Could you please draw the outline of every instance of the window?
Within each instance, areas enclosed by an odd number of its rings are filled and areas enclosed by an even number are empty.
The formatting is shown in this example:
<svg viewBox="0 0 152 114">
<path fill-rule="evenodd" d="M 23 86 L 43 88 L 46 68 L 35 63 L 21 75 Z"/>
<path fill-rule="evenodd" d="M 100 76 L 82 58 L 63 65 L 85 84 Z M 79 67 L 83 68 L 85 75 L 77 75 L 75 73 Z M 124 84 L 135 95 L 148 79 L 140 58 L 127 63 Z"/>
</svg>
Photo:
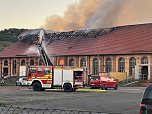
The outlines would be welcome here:
<svg viewBox="0 0 152 114">
<path fill-rule="evenodd" d="M 21 66 L 24 66 L 25 64 L 25 60 L 21 60 Z"/>
<path fill-rule="evenodd" d="M 106 72 L 111 72 L 112 70 L 112 62 L 111 58 L 107 58 L 106 61 Z"/>
<path fill-rule="evenodd" d="M 12 74 L 16 74 L 17 64 L 16 65 L 16 60 L 13 60 L 12 66 L 13 64 L 12 69 Z"/>
<path fill-rule="evenodd" d="M 30 73 L 36 73 L 36 68 L 32 68 L 34 67 L 30 68 Z"/>
<path fill-rule="evenodd" d="M 75 66 L 74 59 L 72 59 L 74 58 L 70 59 L 69 64 L 69 66 Z"/>
<path fill-rule="evenodd" d="M 3 76 L 7 76 L 8 74 L 8 60 L 4 60 L 3 72 Z"/>
<path fill-rule="evenodd" d="M 148 64 L 148 58 L 146 57 L 142 57 L 141 62 L 141 64 Z"/>
<path fill-rule="evenodd" d="M 86 67 L 86 61 L 83 57 L 80 62 L 80 67 Z"/>
<path fill-rule="evenodd" d="M 149 86 L 148 86 L 145 91 L 142 99 L 142 104 L 152 105 L 152 88 Z"/>
<path fill-rule="evenodd" d="M 42 73 L 42 68 L 38 68 L 38 73 Z"/>
<path fill-rule="evenodd" d="M 4 60 L 4 66 L 8 66 L 8 60 Z"/>
<path fill-rule="evenodd" d="M 82 71 L 74 71 L 74 79 L 77 80 L 81 80 L 82 79 L 83 73 Z"/>
<path fill-rule="evenodd" d="M 120 59 L 119 57 L 118 64 L 118 72 L 125 72 L 125 59 L 121 57 Z"/>
<path fill-rule="evenodd" d="M 100 80 L 100 76 L 91 76 L 91 80 Z"/>
<path fill-rule="evenodd" d="M 30 65 L 34 65 L 34 60 L 32 58 L 30 61 Z"/>
<path fill-rule="evenodd" d="M 136 60 L 133 56 L 131 59 L 130 57 L 129 65 L 130 75 L 134 75 L 133 74 L 135 68 L 136 62 Z"/>
<path fill-rule="evenodd" d="M 50 74 L 50 68 L 44 68 L 44 73 L 46 74 Z"/>
<path fill-rule="evenodd" d="M 99 70 L 99 62 L 97 58 L 96 57 L 93 61 L 93 74 L 98 74 Z"/>
<path fill-rule="evenodd" d="M 65 63 L 64 59 L 60 59 L 59 61 L 59 65 L 63 65 L 61 66 L 65 65 Z"/>
</svg>

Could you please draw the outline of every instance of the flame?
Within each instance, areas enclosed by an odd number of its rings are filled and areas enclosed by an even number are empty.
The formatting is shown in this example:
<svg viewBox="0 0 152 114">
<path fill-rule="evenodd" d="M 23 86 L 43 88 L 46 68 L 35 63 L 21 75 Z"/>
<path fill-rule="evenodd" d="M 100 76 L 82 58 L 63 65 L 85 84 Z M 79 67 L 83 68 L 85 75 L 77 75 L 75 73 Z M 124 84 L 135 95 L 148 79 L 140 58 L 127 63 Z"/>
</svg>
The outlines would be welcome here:
<svg viewBox="0 0 152 114">
<path fill-rule="evenodd" d="M 44 28 L 46 29 L 50 29 L 58 31 L 63 31 L 80 29 L 93 28 L 105 27 L 109 27 L 123 25 L 134 24 L 141 23 L 152 22 L 152 16 L 151 14 L 152 10 L 151 3 L 152 5 L 152 0 L 79 0 L 79 2 L 77 2 L 68 6 L 66 12 L 65 10 L 64 15 L 63 17 L 55 15 L 47 17 L 45 22 L 44 24 Z"/>
</svg>

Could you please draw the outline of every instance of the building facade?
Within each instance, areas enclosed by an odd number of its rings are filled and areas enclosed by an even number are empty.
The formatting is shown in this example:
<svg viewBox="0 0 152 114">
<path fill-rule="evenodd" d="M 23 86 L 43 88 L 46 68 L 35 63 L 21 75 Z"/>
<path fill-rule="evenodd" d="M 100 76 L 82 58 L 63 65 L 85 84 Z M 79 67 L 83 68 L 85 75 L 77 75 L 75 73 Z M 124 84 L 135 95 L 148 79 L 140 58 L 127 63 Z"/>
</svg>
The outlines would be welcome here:
<svg viewBox="0 0 152 114">
<path fill-rule="evenodd" d="M 126 72 L 128 77 L 133 77 L 137 79 L 146 80 L 152 80 L 152 48 L 150 35 L 152 35 L 152 24 L 142 24 L 140 25 L 133 25 L 113 28 L 107 29 L 96 29 L 88 32 L 84 31 L 75 31 L 55 33 L 46 33 L 46 49 L 51 60 L 55 66 L 69 66 L 86 67 L 89 74 L 97 74 L 100 72 Z M 20 66 L 24 66 L 28 67 L 30 65 L 42 65 L 39 57 L 35 49 L 34 53 L 25 53 L 25 50 L 32 46 L 31 43 L 31 37 L 36 36 L 36 35 L 30 34 L 30 40 L 28 39 L 29 35 L 28 33 L 27 37 L 24 33 L 24 40 L 19 41 L 11 46 L 0 53 L 0 76 L 20 76 Z M 39 31 L 37 34 L 38 35 Z"/>
</svg>

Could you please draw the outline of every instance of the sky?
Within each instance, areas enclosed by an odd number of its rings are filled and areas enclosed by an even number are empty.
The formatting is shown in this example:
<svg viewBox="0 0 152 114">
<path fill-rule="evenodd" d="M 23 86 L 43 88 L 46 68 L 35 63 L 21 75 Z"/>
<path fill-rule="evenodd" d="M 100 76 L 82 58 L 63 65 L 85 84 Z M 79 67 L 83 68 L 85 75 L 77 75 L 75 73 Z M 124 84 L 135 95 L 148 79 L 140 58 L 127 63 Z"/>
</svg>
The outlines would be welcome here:
<svg viewBox="0 0 152 114">
<path fill-rule="evenodd" d="M 120 26 L 136 24 L 148 23 L 152 23 L 152 0 L 0 0 L 0 30 L 11 28 L 21 28 L 30 29 L 43 28 L 48 30 L 61 31 L 67 31 L 83 29 L 110 28 L 108 27 Z"/>
<path fill-rule="evenodd" d="M 51 15 L 56 15 L 63 16 L 64 12 L 69 4 L 75 3 L 79 0 L 0 0 L 0 30 L 6 29 L 9 28 L 40 28 L 44 23 L 46 18 Z"/>
</svg>

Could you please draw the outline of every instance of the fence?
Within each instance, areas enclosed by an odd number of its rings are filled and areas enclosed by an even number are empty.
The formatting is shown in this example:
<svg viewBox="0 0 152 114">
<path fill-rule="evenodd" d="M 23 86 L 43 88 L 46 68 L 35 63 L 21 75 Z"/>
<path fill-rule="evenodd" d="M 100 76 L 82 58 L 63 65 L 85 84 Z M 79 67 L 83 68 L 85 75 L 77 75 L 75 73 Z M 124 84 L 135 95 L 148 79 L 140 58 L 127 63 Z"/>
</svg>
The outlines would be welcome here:
<svg viewBox="0 0 152 114">
<path fill-rule="evenodd" d="M 140 80 L 135 80 L 135 78 L 131 77 L 130 77 L 126 78 L 126 79 L 122 81 L 122 85 L 125 86 L 138 82 Z"/>
<path fill-rule="evenodd" d="M 12 106 L 1 105 L 0 108 L 0 114 L 122 114 L 120 113 L 107 113 L 99 112 L 85 111 L 71 110 L 54 109 L 39 109 L 29 108 L 25 108 L 15 107 L 11 105 Z"/>
</svg>

